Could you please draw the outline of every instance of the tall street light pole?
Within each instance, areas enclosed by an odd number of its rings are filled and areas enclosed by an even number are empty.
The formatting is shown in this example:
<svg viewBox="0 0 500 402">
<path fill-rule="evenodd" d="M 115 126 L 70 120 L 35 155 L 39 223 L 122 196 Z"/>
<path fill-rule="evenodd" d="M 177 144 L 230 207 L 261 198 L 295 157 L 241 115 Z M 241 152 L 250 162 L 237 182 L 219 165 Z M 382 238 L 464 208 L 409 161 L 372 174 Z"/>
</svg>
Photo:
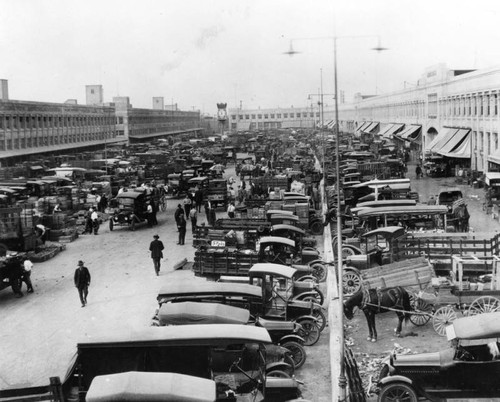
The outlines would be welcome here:
<svg viewBox="0 0 500 402">
<path fill-rule="evenodd" d="M 347 400 L 346 393 L 346 387 L 347 383 L 345 375 L 344 352 L 345 354 L 344 333 L 344 324 L 342 307 L 343 305 L 343 265 L 342 261 L 341 222 L 341 199 L 340 176 L 340 138 L 339 125 L 338 102 L 338 85 L 337 62 L 337 40 L 349 38 L 373 38 L 374 35 L 356 35 L 354 36 L 341 36 L 308 38 L 295 38 L 290 41 L 290 47 L 288 51 L 283 53 L 291 56 L 301 53 L 293 49 L 293 40 L 313 40 L 326 39 L 333 40 L 334 72 L 334 87 L 335 109 L 335 127 L 336 149 L 336 188 L 337 206 L 336 210 L 337 254 L 337 273 L 339 280 L 338 286 L 339 302 L 338 304 L 341 311 L 338 312 L 340 334 L 339 357 L 339 374 L 338 378 L 339 392 L 339 401 L 343 402 Z M 380 37 L 374 36 L 378 38 L 378 45 L 371 49 L 380 52 L 388 49 L 381 46 Z M 323 144 L 323 155 L 324 149 L 325 144 Z"/>
</svg>

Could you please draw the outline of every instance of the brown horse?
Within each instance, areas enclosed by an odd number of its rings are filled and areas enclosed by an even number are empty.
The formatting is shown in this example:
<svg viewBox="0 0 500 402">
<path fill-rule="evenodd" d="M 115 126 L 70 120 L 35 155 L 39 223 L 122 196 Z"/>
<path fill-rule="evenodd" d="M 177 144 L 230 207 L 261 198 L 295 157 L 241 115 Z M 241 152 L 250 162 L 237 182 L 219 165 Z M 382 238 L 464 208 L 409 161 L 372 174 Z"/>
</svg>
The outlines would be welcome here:
<svg viewBox="0 0 500 402">
<path fill-rule="evenodd" d="M 349 320 L 353 318 L 353 310 L 356 306 L 364 312 L 368 324 L 369 334 L 367 340 L 374 342 L 377 340 L 377 335 L 375 323 L 375 314 L 390 311 L 396 311 L 398 318 L 398 325 L 395 332 L 398 337 L 401 337 L 402 324 L 403 320 L 408 321 L 410 317 L 412 309 L 410 302 L 410 297 L 406 290 L 401 286 L 382 289 L 361 289 L 344 302 L 344 314 Z"/>
</svg>

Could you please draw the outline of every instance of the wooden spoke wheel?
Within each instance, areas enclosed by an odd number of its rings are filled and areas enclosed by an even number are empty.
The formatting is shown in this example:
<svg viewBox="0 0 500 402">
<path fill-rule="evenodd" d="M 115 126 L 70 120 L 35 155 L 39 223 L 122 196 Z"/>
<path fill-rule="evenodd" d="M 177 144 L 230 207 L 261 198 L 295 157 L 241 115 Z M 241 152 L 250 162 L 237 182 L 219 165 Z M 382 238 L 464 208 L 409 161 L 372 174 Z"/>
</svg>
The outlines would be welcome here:
<svg viewBox="0 0 500 402">
<path fill-rule="evenodd" d="M 500 311 L 500 301 L 498 298 L 491 296 L 481 296 L 473 301 L 469 307 L 468 311 L 468 315 L 474 315 L 493 312 Z"/>
<path fill-rule="evenodd" d="M 351 269 L 346 269 L 343 274 L 342 282 L 343 284 L 343 288 L 344 294 L 349 295 L 353 294 L 360 290 L 362 285 L 362 279 L 360 275 L 355 271 Z"/>
<path fill-rule="evenodd" d="M 436 332 L 441 336 L 446 336 L 446 327 L 452 323 L 457 318 L 457 314 L 453 307 L 449 306 L 445 306 L 440 308 L 434 313 L 432 323 L 433 321 L 433 327 Z"/>
<path fill-rule="evenodd" d="M 412 314 L 410 317 L 410 321 L 416 326 L 422 326 L 428 323 L 432 316 L 433 306 L 426 302 L 416 296 L 412 296 L 410 302 L 412 306 L 413 310 L 416 314 Z"/>
</svg>

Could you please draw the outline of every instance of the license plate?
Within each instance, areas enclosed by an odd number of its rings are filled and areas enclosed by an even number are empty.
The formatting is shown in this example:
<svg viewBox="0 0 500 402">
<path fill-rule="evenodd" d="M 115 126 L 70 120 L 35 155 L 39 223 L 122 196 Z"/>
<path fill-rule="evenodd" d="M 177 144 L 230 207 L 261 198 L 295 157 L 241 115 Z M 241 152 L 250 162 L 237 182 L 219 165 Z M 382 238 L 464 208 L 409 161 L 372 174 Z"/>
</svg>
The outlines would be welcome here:
<svg viewBox="0 0 500 402">
<path fill-rule="evenodd" d="M 214 247 L 225 247 L 226 245 L 225 241 L 217 240 L 212 240 L 211 242 L 211 246 Z"/>
</svg>

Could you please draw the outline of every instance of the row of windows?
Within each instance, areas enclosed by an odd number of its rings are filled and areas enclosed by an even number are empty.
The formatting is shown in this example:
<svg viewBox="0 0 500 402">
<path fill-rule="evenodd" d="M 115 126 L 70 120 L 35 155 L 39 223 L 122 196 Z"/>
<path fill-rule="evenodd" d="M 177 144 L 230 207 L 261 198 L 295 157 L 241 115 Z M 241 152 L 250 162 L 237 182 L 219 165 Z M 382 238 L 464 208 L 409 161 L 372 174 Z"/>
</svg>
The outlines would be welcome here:
<svg viewBox="0 0 500 402">
<path fill-rule="evenodd" d="M 427 116 L 430 118 L 435 118 L 439 116 L 443 118 L 456 117 L 495 117 L 499 115 L 499 105 L 500 97 L 497 93 L 479 94 L 467 94 L 442 98 L 438 99 L 437 93 L 428 94 L 427 103 Z M 405 117 L 418 117 L 424 115 L 425 105 L 424 101 L 414 101 L 380 105 L 369 107 L 362 107 L 358 110 L 361 115 L 368 114 L 376 116 L 380 119 L 395 119 Z"/>
<path fill-rule="evenodd" d="M 494 94 L 476 95 L 469 94 L 460 96 L 444 98 L 440 100 L 440 108 L 441 116 L 445 117 L 452 116 L 483 116 L 487 117 L 492 116 L 498 116 L 498 95 Z"/>
<path fill-rule="evenodd" d="M 43 128 L 66 127 L 91 126 L 101 126 L 107 124 L 109 125 L 114 124 L 114 118 L 106 116 L 91 116 L 69 115 L 60 116 L 44 115 L 33 116 L 27 115 L 26 116 L 0 115 L 0 130 L 24 129 Z"/>
<path fill-rule="evenodd" d="M 310 117 L 308 118 L 321 117 L 319 112 L 313 113 L 315 112 L 298 112 L 296 113 L 286 113 L 280 114 L 282 113 L 274 114 L 259 114 L 231 115 L 232 120 L 236 120 L 238 117 L 238 120 L 251 120 L 249 119 L 255 120 L 256 118 L 260 120 L 263 118 L 266 119 L 296 118 L 305 118 Z"/>
<path fill-rule="evenodd" d="M 51 136 L 38 136 L 38 137 L 6 139 L 0 137 L 0 150 L 5 151 L 5 150 L 22 149 L 54 145 L 76 143 L 109 139 L 114 137 L 114 132 L 102 132 L 100 133 L 77 133 L 73 135 Z"/>
</svg>

